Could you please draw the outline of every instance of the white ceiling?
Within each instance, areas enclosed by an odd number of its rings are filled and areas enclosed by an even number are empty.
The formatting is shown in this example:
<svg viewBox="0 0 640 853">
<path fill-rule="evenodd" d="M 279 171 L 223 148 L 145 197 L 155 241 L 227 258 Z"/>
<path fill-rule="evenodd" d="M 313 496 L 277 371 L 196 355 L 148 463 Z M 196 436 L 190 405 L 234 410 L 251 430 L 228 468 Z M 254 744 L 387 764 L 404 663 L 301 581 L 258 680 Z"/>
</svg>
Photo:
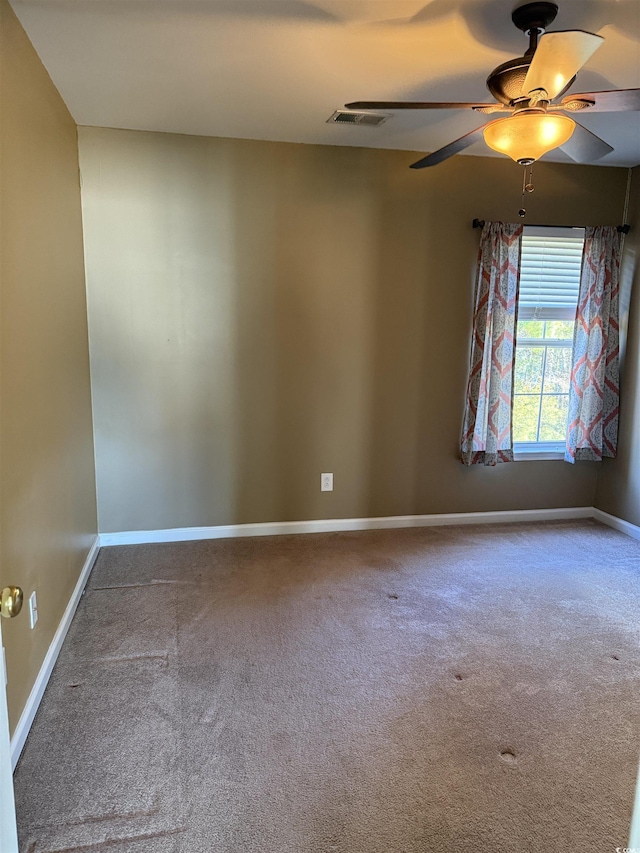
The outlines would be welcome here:
<svg viewBox="0 0 640 853">
<path fill-rule="evenodd" d="M 335 109 L 352 100 L 491 100 L 483 82 L 493 67 L 524 52 L 528 39 L 510 22 L 515 0 L 327 0 L 12 0 L 12 5 L 53 80 L 78 124 L 215 136 L 432 151 L 484 123 L 485 118 L 469 111 L 399 113 L 379 128 L 325 124 Z M 552 29 L 583 29 L 604 35 L 605 43 L 587 63 L 572 91 L 640 87 L 640 0 L 559 0 L 560 10 Z M 599 163 L 628 166 L 640 164 L 640 113 L 579 115 L 580 122 L 616 148 Z M 484 156 L 490 151 L 481 141 L 465 152 Z M 559 151 L 546 159 L 567 159 Z"/>
</svg>

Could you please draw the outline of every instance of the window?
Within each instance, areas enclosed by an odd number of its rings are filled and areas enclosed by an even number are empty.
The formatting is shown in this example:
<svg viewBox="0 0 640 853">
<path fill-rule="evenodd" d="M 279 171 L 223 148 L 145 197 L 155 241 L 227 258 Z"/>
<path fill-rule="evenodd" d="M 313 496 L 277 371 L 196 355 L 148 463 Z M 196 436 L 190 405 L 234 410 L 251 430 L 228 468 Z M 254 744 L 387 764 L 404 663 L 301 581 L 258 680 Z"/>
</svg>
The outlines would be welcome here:
<svg viewBox="0 0 640 853">
<path fill-rule="evenodd" d="M 525 226 L 522 241 L 520 282 L 514 387 L 513 432 L 515 453 L 518 458 L 546 455 L 555 459 L 563 454 L 565 441 L 572 347 L 584 241 L 584 229 L 564 228 L 544 228 Z"/>
</svg>

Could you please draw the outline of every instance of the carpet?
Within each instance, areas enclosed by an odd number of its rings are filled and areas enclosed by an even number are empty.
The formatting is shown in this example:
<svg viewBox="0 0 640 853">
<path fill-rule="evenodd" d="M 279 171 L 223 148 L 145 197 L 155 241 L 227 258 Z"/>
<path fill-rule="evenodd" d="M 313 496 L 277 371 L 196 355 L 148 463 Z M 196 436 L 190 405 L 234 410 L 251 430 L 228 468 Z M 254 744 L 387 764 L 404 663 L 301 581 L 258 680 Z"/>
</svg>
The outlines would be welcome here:
<svg viewBox="0 0 640 853">
<path fill-rule="evenodd" d="M 98 850 L 113 853 L 435 853 L 456 851 L 534 853 L 602 853 L 627 844 L 640 744 L 640 543 L 591 521 L 540 524 L 450 527 L 253 538 L 105 548 L 101 551 L 38 712 L 15 774 L 20 850 L 26 853 L 71 853 Z"/>
</svg>

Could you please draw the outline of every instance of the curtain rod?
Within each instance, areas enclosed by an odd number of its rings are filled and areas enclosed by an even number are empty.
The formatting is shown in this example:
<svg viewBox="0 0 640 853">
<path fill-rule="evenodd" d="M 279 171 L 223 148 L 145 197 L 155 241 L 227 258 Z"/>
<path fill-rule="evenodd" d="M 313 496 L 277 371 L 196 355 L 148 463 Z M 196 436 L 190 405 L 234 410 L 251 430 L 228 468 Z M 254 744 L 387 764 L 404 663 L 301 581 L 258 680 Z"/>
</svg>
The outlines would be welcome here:
<svg viewBox="0 0 640 853">
<path fill-rule="evenodd" d="M 540 225 L 536 225 L 529 223 L 523 223 L 537 228 L 548 227 L 558 227 L 579 228 L 583 228 L 586 226 L 560 226 Z M 629 234 L 630 229 L 630 225 L 626 224 L 616 226 L 619 233 Z M 475 218 L 472 222 L 472 228 L 481 228 L 485 226 L 485 221 Z"/>
</svg>

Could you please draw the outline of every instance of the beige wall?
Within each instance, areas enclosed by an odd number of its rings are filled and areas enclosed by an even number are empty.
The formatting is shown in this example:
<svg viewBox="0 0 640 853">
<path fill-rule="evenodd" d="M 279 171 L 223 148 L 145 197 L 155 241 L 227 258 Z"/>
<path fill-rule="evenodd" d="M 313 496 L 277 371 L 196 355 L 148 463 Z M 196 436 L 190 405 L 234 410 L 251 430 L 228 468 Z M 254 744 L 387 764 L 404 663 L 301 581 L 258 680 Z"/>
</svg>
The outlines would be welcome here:
<svg viewBox="0 0 640 853">
<path fill-rule="evenodd" d="M 631 193 L 628 220 L 632 230 L 625 238 L 621 276 L 621 342 L 623 346 L 621 372 L 621 393 L 618 453 L 616 460 L 604 460 L 597 484 L 596 506 L 600 509 L 640 526 L 640 256 L 640 166 L 632 171 Z"/>
<path fill-rule="evenodd" d="M 587 505 L 593 504 L 598 465 L 545 462 L 464 468 L 457 457 L 468 358 L 474 271 L 479 234 L 470 227 L 473 217 L 515 220 L 520 203 L 521 169 L 508 160 L 456 157 L 434 170 L 411 171 L 412 153 L 204 138 L 80 127 L 80 155 L 82 172 L 100 531 L 302 519 Z M 626 169 L 537 164 L 528 222 L 558 224 L 618 223 L 622 214 Z M 320 493 L 320 472 L 335 472 L 335 492 Z"/>
<path fill-rule="evenodd" d="M 1 543 L 0 584 L 19 583 L 27 595 L 37 590 L 40 620 L 32 632 L 26 612 L 11 621 L 3 620 L 3 637 L 7 654 L 10 722 L 14 728 L 71 594 L 96 531 L 95 489 L 82 239 L 76 127 L 6 0 L 0 0 L 0 107 L 2 118 L 0 137 L 0 241 L 1 497 Z"/>
</svg>

